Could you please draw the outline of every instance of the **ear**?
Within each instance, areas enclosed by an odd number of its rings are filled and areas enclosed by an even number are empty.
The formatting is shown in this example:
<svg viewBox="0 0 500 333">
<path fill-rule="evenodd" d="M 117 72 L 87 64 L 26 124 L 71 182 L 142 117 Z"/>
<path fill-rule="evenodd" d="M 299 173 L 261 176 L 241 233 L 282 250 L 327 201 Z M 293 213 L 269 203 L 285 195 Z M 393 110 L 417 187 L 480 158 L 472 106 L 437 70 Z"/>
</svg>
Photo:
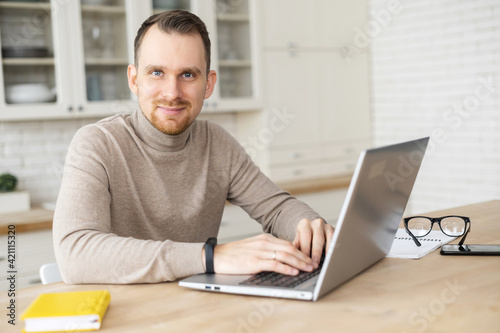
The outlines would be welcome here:
<svg viewBox="0 0 500 333">
<path fill-rule="evenodd" d="M 137 70 L 135 66 L 136 65 L 130 64 L 129 65 L 127 70 L 128 82 L 129 87 L 134 94 L 137 95 L 138 88 L 137 87 Z"/>
<path fill-rule="evenodd" d="M 209 98 L 212 94 L 217 80 L 217 75 L 215 71 L 211 69 L 207 76 L 206 88 L 204 97 L 205 99 Z"/>
</svg>

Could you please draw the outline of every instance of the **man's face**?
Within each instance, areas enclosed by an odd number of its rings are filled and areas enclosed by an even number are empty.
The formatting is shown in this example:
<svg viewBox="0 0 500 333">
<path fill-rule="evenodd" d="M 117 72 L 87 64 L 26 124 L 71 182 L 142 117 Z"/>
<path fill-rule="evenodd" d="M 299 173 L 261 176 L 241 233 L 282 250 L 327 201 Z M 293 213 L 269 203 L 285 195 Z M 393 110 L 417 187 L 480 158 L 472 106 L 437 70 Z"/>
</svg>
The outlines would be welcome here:
<svg viewBox="0 0 500 333">
<path fill-rule="evenodd" d="M 216 80 L 216 75 L 214 71 L 210 71 L 207 76 L 206 69 L 205 52 L 201 36 L 194 34 L 183 35 L 177 34 L 167 34 L 154 25 L 146 33 L 141 44 L 137 67 L 129 64 L 128 71 L 128 80 L 130 89 L 138 96 L 139 105 L 143 113 L 156 128 L 166 134 L 176 135 L 182 133 L 198 117 L 203 105 L 203 100 L 211 96 Z"/>
</svg>

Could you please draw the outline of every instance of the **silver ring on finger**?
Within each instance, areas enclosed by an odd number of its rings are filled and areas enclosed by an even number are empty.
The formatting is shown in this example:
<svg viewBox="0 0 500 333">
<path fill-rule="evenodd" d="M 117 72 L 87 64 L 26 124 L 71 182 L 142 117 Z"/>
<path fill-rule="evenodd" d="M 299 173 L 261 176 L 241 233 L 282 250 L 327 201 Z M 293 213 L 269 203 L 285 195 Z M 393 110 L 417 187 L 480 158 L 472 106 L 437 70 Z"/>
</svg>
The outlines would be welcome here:
<svg viewBox="0 0 500 333">
<path fill-rule="evenodd" d="M 273 253 L 272 260 L 276 260 L 276 251 L 273 251 Z"/>
</svg>

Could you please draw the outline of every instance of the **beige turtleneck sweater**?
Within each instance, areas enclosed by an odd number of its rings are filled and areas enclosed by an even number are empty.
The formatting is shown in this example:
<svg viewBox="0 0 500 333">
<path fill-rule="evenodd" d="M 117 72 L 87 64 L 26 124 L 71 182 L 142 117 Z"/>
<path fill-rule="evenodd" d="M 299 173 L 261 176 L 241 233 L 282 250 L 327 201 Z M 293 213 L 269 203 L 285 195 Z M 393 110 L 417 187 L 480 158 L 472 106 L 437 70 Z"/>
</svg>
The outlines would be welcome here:
<svg viewBox="0 0 500 333">
<path fill-rule="evenodd" d="M 68 151 L 62 184 L 57 202 L 53 228 L 55 254 L 64 281 L 68 283 L 149 283 L 174 280 L 186 276 L 203 272 L 201 253 L 206 238 L 217 236 L 226 200 L 241 207 L 254 219 L 262 224 L 263 230 L 281 238 L 290 240 L 294 239 L 297 223 L 303 218 L 314 219 L 320 217 L 310 207 L 294 198 L 279 188 L 258 169 L 235 139 L 219 126 L 207 121 L 197 120 L 181 135 L 171 136 L 160 133 L 138 109 L 131 115 L 117 115 L 81 128 L 74 137 Z"/>
</svg>

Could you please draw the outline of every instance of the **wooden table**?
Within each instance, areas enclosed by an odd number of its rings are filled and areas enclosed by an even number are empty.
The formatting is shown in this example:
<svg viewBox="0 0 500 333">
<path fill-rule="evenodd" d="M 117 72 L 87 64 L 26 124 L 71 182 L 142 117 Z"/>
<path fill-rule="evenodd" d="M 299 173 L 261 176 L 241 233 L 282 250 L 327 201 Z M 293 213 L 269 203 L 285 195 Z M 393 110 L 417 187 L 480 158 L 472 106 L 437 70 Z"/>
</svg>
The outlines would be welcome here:
<svg viewBox="0 0 500 333">
<path fill-rule="evenodd" d="M 352 178 L 352 174 L 348 174 L 340 176 L 328 177 L 309 179 L 300 181 L 284 182 L 276 184 L 284 190 L 289 192 L 293 195 L 305 194 L 310 193 L 314 193 L 329 190 L 344 188 L 348 188 L 350 184 Z"/>
<path fill-rule="evenodd" d="M 9 229 L 8 228 L 9 225 L 16 225 L 16 232 L 25 232 L 46 229 L 51 229 L 54 215 L 54 211 L 42 208 L 34 208 L 30 210 L 23 212 L 17 212 L 4 214 L 0 214 L 0 234 L 7 234 Z"/>
<path fill-rule="evenodd" d="M 220 294 L 191 290 L 179 287 L 176 282 L 145 285 L 68 285 L 60 283 L 17 290 L 16 329 L 6 324 L 6 314 L 7 294 L 0 295 L 1 315 L 0 332 L 19 332 L 22 323 L 19 319 L 21 314 L 39 293 L 104 289 L 111 291 L 112 299 L 100 332 L 314 332 L 500 332 L 500 257 L 443 256 L 436 251 L 418 260 L 386 258 L 315 303 L 302 301 Z M 431 213 L 430 216 L 441 216 L 450 213 L 471 216 L 472 228 L 466 243 L 500 244 L 500 199 Z"/>
</svg>

